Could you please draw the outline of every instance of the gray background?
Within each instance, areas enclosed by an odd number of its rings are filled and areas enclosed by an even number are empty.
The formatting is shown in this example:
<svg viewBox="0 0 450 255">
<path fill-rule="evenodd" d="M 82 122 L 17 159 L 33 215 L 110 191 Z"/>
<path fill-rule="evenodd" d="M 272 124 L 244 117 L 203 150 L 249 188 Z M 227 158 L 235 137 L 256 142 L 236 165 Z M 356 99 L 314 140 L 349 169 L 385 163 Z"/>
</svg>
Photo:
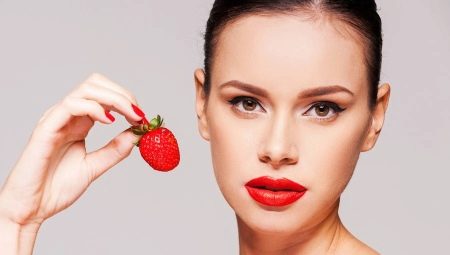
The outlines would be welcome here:
<svg viewBox="0 0 450 255">
<path fill-rule="evenodd" d="M 193 70 L 202 65 L 202 34 L 213 0 L 165 1 L 121 1 L 117 0 L 77 1 L 44 0 L 36 1 L 0 0 L 0 81 L 1 139 L 0 182 L 4 180 L 20 154 L 41 114 L 94 71 L 101 72 L 135 93 L 148 115 L 161 114 L 179 139 L 183 158 L 178 170 L 165 174 L 150 170 L 135 150 L 130 157 L 97 180 L 84 195 L 70 208 L 50 219 L 41 227 L 34 254 L 238 254 L 238 242 L 234 213 L 227 205 L 215 183 L 208 145 L 198 136 L 194 106 Z M 392 83 L 392 95 L 384 128 L 375 150 L 361 155 L 355 175 L 343 196 L 341 210 L 343 221 L 354 234 L 385 254 L 450 254 L 447 244 L 450 239 L 449 201 L 450 153 L 450 71 L 450 4 L 449 0 L 417 1 L 378 1 L 384 27 L 384 57 L 382 80 Z M 121 117 L 113 126 L 96 125 L 88 137 L 88 148 L 92 150 L 104 144 L 114 135 L 129 126 Z"/>
</svg>

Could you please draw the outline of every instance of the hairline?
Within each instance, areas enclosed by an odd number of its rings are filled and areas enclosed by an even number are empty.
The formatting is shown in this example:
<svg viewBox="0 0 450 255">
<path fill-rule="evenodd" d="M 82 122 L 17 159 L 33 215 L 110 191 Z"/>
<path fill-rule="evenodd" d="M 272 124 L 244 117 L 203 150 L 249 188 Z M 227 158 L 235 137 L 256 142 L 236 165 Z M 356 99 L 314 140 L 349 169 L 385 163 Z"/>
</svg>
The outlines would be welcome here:
<svg viewBox="0 0 450 255">
<path fill-rule="evenodd" d="M 372 52 L 371 47 L 373 47 L 366 35 L 357 28 L 359 22 L 356 22 L 346 15 L 327 8 L 320 5 L 311 4 L 304 6 L 295 6 L 291 8 L 275 9 L 268 10 L 268 9 L 253 10 L 230 17 L 221 24 L 217 28 L 212 34 L 210 45 L 211 53 L 210 51 L 209 74 L 209 83 L 211 83 L 211 74 L 213 69 L 216 52 L 220 47 L 221 36 L 225 30 L 233 24 L 251 16 L 263 16 L 267 17 L 286 16 L 291 16 L 302 19 L 303 21 L 318 22 L 329 22 L 342 37 L 349 38 L 353 40 L 362 47 L 366 77 L 366 83 L 368 87 L 368 98 L 369 108 L 371 105 L 371 91 L 373 90 L 371 82 L 371 62 L 370 60 Z M 211 84 L 208 84 L 210 87 L 207 95 L 205 95 L 208 99 L 211 88 Z"/>
</svg>

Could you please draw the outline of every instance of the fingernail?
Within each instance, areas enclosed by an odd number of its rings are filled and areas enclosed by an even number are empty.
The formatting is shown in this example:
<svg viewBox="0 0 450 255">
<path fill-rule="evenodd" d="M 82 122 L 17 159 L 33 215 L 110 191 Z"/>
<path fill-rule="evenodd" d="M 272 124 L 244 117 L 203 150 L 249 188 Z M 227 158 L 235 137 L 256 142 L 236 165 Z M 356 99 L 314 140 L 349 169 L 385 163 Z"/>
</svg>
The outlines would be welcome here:
<svg viewBox="0 0 450 255">
<path fill-rule="evenodd" d="M 112 121 L 110 122 L 114 122 L 115 120 L 114 116 L 109 112 L 110 111 L 105 110 L 105 115 L 108 116 L 106 117 Z"/>
<path fill-rule="evenodd" d="M 147 124 L 150 122 L 145 118 L 147 117 L 143 117 L 143 119 L 142 120 L 137 123 L 139 124 Z"/>
<path fill-rule="evenodd" d="M 145 114 L 140 108 L 133 104 L 132 103 L 132 107 L 134 111 L 138 116 L 143 117 L 145 116 Z"/>
</svg>

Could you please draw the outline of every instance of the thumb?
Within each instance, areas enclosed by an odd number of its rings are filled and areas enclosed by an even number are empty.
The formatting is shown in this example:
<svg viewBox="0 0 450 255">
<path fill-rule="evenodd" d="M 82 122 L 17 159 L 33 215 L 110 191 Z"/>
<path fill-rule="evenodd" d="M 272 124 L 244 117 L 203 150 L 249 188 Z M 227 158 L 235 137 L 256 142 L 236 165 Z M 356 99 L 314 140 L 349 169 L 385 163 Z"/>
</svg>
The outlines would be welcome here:
<svg viewBox="0 0 450 255">
<path fill-rule="evenodd" d="M 132 143 L 136 142 L 137 138 L 132 132 L 130 128 L 125 130 L 119 134 L 103 147 L 95 151 L 88 153 L 85 158 L 86 164 L 89 168 L 88 170 L 93 182 L 96 179 L 105 172 L 121 161 L 128 156 L 129 156 L 132 150 L 135 145 Z"/>
</svg>

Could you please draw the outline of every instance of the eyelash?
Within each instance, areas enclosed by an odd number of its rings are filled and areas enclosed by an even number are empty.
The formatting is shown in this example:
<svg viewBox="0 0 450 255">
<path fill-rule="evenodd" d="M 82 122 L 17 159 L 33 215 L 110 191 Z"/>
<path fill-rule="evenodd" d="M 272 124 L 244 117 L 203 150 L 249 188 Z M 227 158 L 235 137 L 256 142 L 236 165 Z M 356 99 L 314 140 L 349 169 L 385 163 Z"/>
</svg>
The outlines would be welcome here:
<svg viewBox="0 0 450 255">
<path fill-rule="evenodd" d="M 306 112 L 313 111 L 315 108 L 323 105 L 328 107 L 333 111 L 333 115 L 330 117 L 310 117 L 317 120 L 318 121 L 330 121 L 336 118 L 339 114 L 345 110 L 346 109 L 342 108 L 335 103 L 327 101 L 320 101 L 311 106 Z M 307 116 L 309 115 L 304 115 Z"/>
<path fill-rule="evenodd" d="M 239 107 L 238 104 L 239 104 L 246 100 L 252 101 L 257 104 L 257 107 L 259 107 L 263 109 L 265 111 L 257 99 L 251 97 L 245 96 L 237 96 L 239 97 L 234 97 L 234 98 L 228 101 L 232 106 L 235 109 L 241 113 L 248 115 L 252 115 L 253 113 L 254 112 L 250 112 L 237 108 Z"/>
<path fill-rule="evenodd" d="M 343 112 L 345 109 L 340 107 L 340 106 L 335 103 L 327 101 L 319 101 L 314 104 L 310 107 L 308 109 L 306 112 L 307 113 L 315 109 L 316 107 L 323 106 L 323 105 L 328 107 L 334 112 L 333 116 L 324 118 L 322 117 L 311 117 L 319 121 L 329 121 L 333 119 L 339 115 L 339 113 Z M 239 109 L 239 104 L 246 100 L 252 101 L 258 105 L 256 106 L 262 108 L 265 112 L 264 108 L 261 105 L 258 100 L 252 97 L 244 96 L 238 96 L 228 101 L 234 108 L 235 109 L 240 112 L 247 115 L 251 115 L 254 113 Z M 305 116 L 309 116 L 304 114 L 303 114 Z"/>
</svg>

